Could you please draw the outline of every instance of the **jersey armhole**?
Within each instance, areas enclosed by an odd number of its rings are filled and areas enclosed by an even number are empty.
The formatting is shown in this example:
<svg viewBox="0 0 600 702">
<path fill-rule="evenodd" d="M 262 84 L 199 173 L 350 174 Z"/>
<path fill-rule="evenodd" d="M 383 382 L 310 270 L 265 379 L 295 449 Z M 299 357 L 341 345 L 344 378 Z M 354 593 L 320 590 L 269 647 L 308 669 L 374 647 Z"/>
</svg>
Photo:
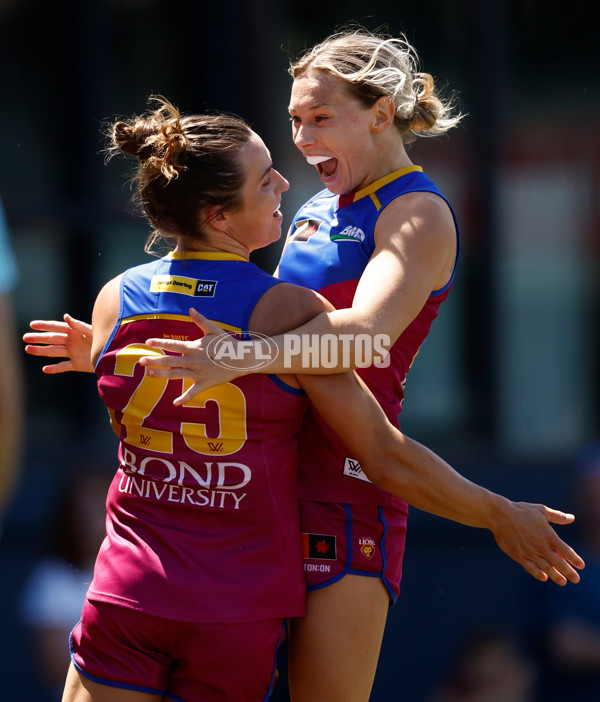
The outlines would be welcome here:
<svg viewBox="0 0 600 702">
<path fill-rule="evenodd" d="M 302 388 L 296 388 L 290 385 L 284 381 L 278 376 L 274 374 L 268 374 L 268 377 L 277 385 L 282 389 L 291 394 L 298 395 L 306 395 L 306 391 Z"/>
<path fill-rule="evenodd" d="M 460 232 L 456 216 L 452 207 L 446 198 L 442 195 L 440 195 L 448 206 L 454 222 L 456 239 L 456 252 L 454 264 L 450 278 L 442 288 L 432 291 L 431 296 L 438 296 L 446 292 L 453 284 L 460 254 L 461 249 Z"/>
<path fill-rule="evenodd" d="M 123 317 L 124 297 L 124 286 L 126 277 L 129 271 L 125 271 L 121 274 L 121 278 L 119 282 L 119 309 L 118 316 L 112 331 L 107 340 L 99 355 L 94 367 L 95 372 L 100 362 L 110 346 L 119 328 L 120 328 Z"/>
</svg>

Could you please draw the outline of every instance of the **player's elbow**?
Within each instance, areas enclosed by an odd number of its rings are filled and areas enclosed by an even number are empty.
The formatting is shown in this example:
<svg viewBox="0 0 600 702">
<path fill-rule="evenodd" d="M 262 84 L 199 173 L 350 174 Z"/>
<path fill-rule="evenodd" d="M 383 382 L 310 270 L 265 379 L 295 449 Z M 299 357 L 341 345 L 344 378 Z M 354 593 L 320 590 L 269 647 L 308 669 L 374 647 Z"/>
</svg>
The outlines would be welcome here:
<svg viewBox="0 0 600 702">
<path fill-rule="evenodd" d="M 413 480 L 410 464 L 406 462 L 403 451 L 399 449 L 399 445 L 394 432 L 382 435 L 373 444 L 373 450 L 369 452 L 367 459 L 360 461 L 365 474 L 374 485 L 398 497 L 406 500 L 405 496 L 410 491 Z"/>
<path fill-rule="evenodd" d="M 379 448 L 369 455 L 367 460 L 361 462 L 362 467 L 365 474 L 372 483 L 378 487 L 387 491 L 397 493 L 401 487 L 401 482 L 398 478 L 400 477 L 393 467 L 394 463 L 391 453 L 382 448 Z"/>
<path fill-rule="evenodd" d="M 370 459 L 366 462 L 361 462 L 361 465 L 365 474 L 369 480 L 371 482 L 378 487 L 385 489 L 384 485 L 386 481 L 385 477 L 386 473 L 384 464 L 380 461 Z"/>
</svg>

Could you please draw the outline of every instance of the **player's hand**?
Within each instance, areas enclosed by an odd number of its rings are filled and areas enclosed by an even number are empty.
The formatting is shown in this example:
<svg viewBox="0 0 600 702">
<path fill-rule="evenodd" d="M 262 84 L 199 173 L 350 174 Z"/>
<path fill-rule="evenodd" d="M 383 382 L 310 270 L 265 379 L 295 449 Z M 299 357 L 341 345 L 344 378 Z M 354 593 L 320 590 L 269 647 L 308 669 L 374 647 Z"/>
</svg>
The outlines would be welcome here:
<svg viewBox="0 0 600 702">
<path fill-rule="evenodd" d="M 540 581 L 551 580 L 561 586 L 568 582 L 579 583 L 580 577 L 576 569 L 583 569 L 585 564 L 582 558 L 566 543 L 557 534 L 550 524 L 566 525 L 574 522 L 574 515 L 552 509 L 540 504 L 532 504 L 524 502 L 513 502 L 501 521 L 492 531 L 499 546 L 504 552 L 524 567 L 527 572 Z"/>
<path fill-rule="evenodd" d="M 57 374 L 70 371 L 94 372 L 91 357 L 92 326 L 65 314 L 63 322 L 56 320 L 34 320 L 30 322 L 30 327 L 39 333 L 29 332 L 24 334 L 23 339 L 26 343 L 25 352 L 33 356 L 56 358 L 65 358 L 69 360 L 43 366 L 42 371 L 47 374 Z"/>
<path fill-rule="evenodd" d="M 224 334 L 224 330 L 217 324 L 209 320 L 192 308 L 189 316 L 204 333 L 203 337 L 194 341 L 183 341 L 153 338 L 147 340 L 146 344 L 152 348 L 159 348 L 177 355 L 144 356 L 138 362 L 147 368 L 147 373 L 152 376 L 170 378 L 183 378 L 185 391 L 173 403 L 179 407 L 208 388 L 227 382 L 247 373 L 247 370 L 236 370 L 219 365 L 212 360 L 206 351 L 212 340 Z M 231 336 L 232 344 L 237 341 Z"/>
</svg>

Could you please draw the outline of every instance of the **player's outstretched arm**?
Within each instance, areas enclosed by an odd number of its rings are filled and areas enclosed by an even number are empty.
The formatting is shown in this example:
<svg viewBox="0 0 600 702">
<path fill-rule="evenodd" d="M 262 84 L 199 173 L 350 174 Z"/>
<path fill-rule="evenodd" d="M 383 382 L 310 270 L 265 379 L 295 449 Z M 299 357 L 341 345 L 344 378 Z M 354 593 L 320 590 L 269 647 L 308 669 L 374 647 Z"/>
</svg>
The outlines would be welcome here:
<svg viewBox="0 0 600 702">
<path fill-rule="evenodd" d="M 378 465 L 369 477 L 381 487 L 397 494 L 398 475 L 393 473 L 394 461 L 399 473 L 409 472 L 408 478 L 400 478 L 400 484 L 406 482 L 406 489 L 400 494 L 407 502 L 432 513 L 467 525 L 490 529 L 499 547 L 535 578 L 542 581 L 551 580 L 560 585 L 579 581 L 578 570 L 585 566 L 581 558 L 552 528 L 552 524 L 566 525 L 574 522 L 574 516 L 539 504 L 512 501 L 465 478 L 433 452 L 417 442 L 395 430 L 394 448 L 387 444 L 387 458 L 377 456 Z"/>
<path fill-rule="evenodd" d="M 23 339 L 26 343 L 25 350 L 29 355 L 52 358 L 68 358 L 66 360 L 43 366 L 42 371 L 47 374 L 57 374 L 70 371 L 95 372 L 91 360 L 92 326 L 65 314 L 62 322 L 57 320 L 34 320 L 30 322 L 30 327 L 36 331 L 23 334 Z"/>
<path fill-rule="evenodd" d="M 578 554 L 556 534 L 551 524 L 570 524 L 575 516 L 537 504 L 514 502 L 465 478 L 436 454 L 403 434 L 390 423 L 372 394 L 354 373 L 328 376 L 297 376 L 315 407 L 346 444 L 351 454 L 358 459 L 367 477 L 375 484 L 420 509 L 466 525 L 490 529 L 500 548 L 535 578 L 542 581 L 551 580 L 560 585 L 579 581 L 578 570 L 586 565 Z"/>
</svg>

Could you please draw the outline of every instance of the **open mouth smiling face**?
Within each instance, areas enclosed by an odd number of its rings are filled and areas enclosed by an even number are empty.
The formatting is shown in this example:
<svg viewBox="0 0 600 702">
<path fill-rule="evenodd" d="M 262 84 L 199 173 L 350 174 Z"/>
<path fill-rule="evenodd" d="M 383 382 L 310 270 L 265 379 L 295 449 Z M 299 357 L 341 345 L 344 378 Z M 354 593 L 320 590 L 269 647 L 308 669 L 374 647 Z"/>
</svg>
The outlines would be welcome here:
<svg viewBox="0 0 600 702">
<path fill-rule="evenodd" d="M 323 155 L 318 155 L 314 156 L 307 156 L 306 159 L 309 164 L 316 166 L 320 176 L 324 183 L 325 183 L 334 176 L 338 165 L 337 159 Z"/>
</svg>

